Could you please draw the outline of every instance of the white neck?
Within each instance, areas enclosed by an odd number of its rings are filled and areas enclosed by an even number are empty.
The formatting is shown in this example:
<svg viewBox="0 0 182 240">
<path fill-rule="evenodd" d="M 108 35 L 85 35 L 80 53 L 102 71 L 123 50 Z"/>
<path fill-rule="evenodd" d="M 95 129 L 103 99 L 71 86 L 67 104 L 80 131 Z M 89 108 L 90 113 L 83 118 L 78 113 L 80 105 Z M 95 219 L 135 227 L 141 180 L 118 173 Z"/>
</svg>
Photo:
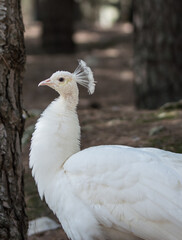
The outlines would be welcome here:
<svg viewBox="0 0 182 240">
<path fill-rule="evenodd" d="M 80 128 L 78 119 L 76 111 L 76 104 L 77 106 L 76 97 L 71 100 L 64 97 L 60 97 L 54 101 L 47 107 L 38 121 L 36 125 L 36 129 L 33 135 L 32 140 L 30 156 L 30 166 L 32 169 L 32 173 L 37 183 L 40 196 L 43 197 L 44 194 L 49 184 L 53 179 L 64 163 L 69 157 L 80 150 L 80 146 L 79 142 L 80 136 Z"/>
</svg>

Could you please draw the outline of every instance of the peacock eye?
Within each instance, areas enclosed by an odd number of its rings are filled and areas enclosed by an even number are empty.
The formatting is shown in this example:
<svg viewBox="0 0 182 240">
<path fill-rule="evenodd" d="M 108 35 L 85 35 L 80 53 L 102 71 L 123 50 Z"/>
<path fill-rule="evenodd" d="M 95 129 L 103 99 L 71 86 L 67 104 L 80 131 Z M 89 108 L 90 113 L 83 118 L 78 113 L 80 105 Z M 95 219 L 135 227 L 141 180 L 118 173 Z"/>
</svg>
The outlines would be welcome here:
<svg viewBox="0 0 182 240">
<path fill-rule="evenodd" d="M 63 76 L 62 78 L 61 76 L 59 79 L 60 82 L 63 82 L 64 80 Z"/>
</svg>

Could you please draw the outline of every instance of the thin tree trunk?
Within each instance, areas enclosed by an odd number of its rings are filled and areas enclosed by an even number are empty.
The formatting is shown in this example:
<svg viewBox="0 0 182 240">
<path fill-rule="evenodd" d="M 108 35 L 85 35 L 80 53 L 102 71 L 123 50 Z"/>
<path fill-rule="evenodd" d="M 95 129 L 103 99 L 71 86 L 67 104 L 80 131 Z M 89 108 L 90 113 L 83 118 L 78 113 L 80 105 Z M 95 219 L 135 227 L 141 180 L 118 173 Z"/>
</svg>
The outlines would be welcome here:
<svg viewBox="0 0 182 240">
<path fill-rule="evenodd" d="M 45 50 L 50 53 L 72 53 L 74 50 L 74 43 L 72 38 L 73 34 L 74 9 L 74 0 L 54 0 L 52 1 L 48 0 L 44 0 L 41 4 L 41 9 L 45 9 L 42 12 L 43 30 L 42 39 L 42 43 Z"/>
<path fill-rule="evenodd" d="M 0 0 L 0 240 L 15 240 L 26 239 L 27 221 L 24 207 L 25 209 L 23 186 L 23 182 L 22 165 L 20 156 L 21 152 L 21 138 L 23 129 L 22 108 L 22 74 L 24 69 L 25 57 L 25 51 L 23 33 L 24 30 L 21 11 L 20 0 Z"/>
<path fill-rule="evenodd" d="M 147 108 L 156 108 L 169 101 L 176 101 L 182 98 L 182 76 L 181 72 L 182 64 L 182 57 L 181 53 L 182 47 L 182 23 L 181 18 L 182 0 L 133 0 L 134 8 L 134 17 L 135 31 L 134 35 L 135 43 L 135 82 L 136 102 L 138 107 Z"/>
</svg>

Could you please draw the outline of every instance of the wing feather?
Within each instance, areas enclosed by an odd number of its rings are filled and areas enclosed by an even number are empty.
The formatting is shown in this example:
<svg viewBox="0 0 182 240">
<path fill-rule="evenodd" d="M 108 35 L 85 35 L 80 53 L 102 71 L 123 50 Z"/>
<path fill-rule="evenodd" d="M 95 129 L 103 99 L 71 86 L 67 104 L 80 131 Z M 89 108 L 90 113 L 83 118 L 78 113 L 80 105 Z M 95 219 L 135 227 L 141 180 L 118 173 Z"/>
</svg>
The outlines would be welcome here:
<svg viewBox="0 0 182 240">
<path fill-rule="evenodd" d="M 178 172 L 171 163 L 165 161 L 159 153 L 159 157 L 156 151 L 149 150 L 118 146 L 100 146 L 86 149 L 74 155 L 65 163 L 64 168 L 75 193 L 83 201 L 92 208 L 98 221 L 107 228 L 122 229 L 122 231 L 131 232 L 135 235 L 141 238 L 152 239 L 180 239 L 182 232 L 181 226 L 182 224 L 182 179 Z M 179 153 L 178 158 L 178 164 L 182 164 L 180 160 L 181 155 Z"/>
<path fill-rule="evenodd" d="M 176 153 L 155 148 L 142 148 L 140 149 L 151 154 L 155 157 L 157 156 L 163 162 L 170 167 L 175 169 L 182 178 L 182 154 Z"/>
</svg>

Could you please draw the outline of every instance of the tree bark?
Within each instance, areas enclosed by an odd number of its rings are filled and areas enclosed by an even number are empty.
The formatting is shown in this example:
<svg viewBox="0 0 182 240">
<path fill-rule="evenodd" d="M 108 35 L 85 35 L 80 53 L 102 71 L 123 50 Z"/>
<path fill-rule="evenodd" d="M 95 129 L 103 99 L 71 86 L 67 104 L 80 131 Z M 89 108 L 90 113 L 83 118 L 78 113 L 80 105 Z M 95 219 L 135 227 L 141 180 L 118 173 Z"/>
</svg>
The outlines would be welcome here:
<svg viewBox="0 0 182 240">
<path fill-rule="evenodd" d="M 42 43 L 45 50 L 50 53 L 72 53 L 74 50 L 74 43 L 72 38 L 73 32 L 74 10 L 74 0 L 54 0 L 52 1 L 48 0 L 44 0 L 41 4 L 41 9 L 45 9 L 42 12 L 43 30 L 42 39 Z"/>
<path fill-rule="evenodd" d="M 182 24 L 181 17 L 182 1 L 178 0 L 175 1 L 171 0 L 133 0 L 134 8 L 134 22 L 135 28 L 134 37 L 135 59 L 134 57 L 135 81 L 136 103 L 138 107 L 151 109 L 156 108 L 169 101 L 176 101 L 182 98 L 182 76 L 181 72 L 182 64 L 182 57 L 181 53 L 182 47 Z"/>
<path fill-rule="evenodd" d="M 24 69 L 25 57 L 25 51 L 23 34 L 24 30 L 21 11 L 20 0 L 0 0 L 0 240 L 18 240 L 26 239 L 27 221 L 25 211 L 22 165 L 20 156 L 21 152 L 21 138 L 23 130 L 22 107 L 22 74 Z"/>
</svg>

